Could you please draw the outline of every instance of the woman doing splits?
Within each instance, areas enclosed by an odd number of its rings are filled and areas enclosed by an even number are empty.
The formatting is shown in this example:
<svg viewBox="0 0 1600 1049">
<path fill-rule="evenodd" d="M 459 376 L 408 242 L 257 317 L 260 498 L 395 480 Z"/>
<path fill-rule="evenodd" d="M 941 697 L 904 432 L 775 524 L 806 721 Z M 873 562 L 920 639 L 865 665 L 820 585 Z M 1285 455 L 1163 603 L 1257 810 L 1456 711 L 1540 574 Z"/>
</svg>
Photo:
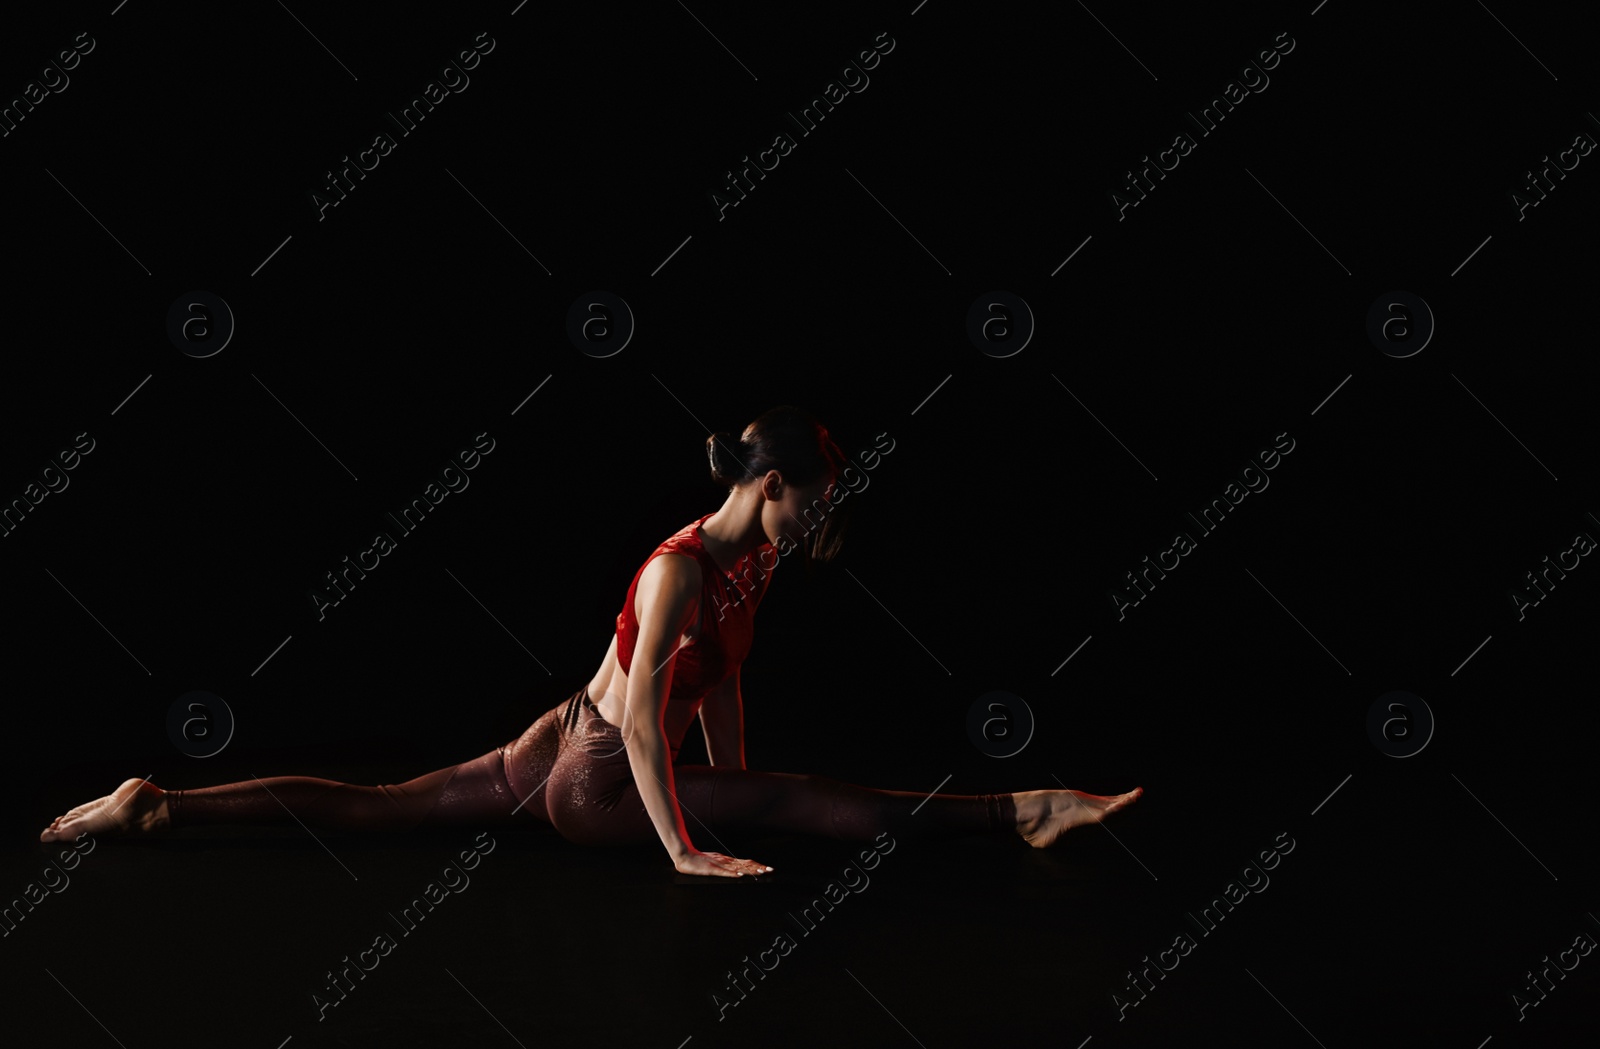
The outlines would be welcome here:
<svg viewBox="0 0 1600 1049">
<path fill-rule="evenodd" d="M 282 776 L 182 790 L 163 790 L 142 779 L 129 779 L 107 796 L 74 808 L 41 832 L 42 842 L 84 834 L 134 835 L 201 824 L 299 821 L 311 829 L 396 830 L 447 825 L 503 825 L 536 817 L 576 844 L 595 845 L 646 842 L 658 837 L 679 873 L 735 877 L 770 872 L 768 865 L 696 848 L 685 816 L 715 842 L 742 832 L 796 832 L 864 842 L 885 831 L 895 837 L 1013 832 L 1035 847 L 1049 847 L 1075 826 L 1098 821 L 1138 800 L 1143 788 L 1110 797 L 1063 789 L 960 796 L 874 789 L 816 775 L 746 770 L 739 668 L 751 647 L 753 619 L 781 556 L 799 548 L 805 560 L 832 561 L 842 543 L 844 516 L 829 497 L 847 461 L 824 427 L 798 407 L 780 406 L 761 415 L 737 437 L 720 432 L 706 441 L 712 477 L 730 490 L 721 508 L 683 527 L 657 547 L 635 573 L 603 662 L 586 685 L 538 718 L 521 736 L 473 760 L 393 785 L 364 786 L 305 776 Z M 679 764 L 681 742 L 698 714 L 711 765 Z"/>
</svg>

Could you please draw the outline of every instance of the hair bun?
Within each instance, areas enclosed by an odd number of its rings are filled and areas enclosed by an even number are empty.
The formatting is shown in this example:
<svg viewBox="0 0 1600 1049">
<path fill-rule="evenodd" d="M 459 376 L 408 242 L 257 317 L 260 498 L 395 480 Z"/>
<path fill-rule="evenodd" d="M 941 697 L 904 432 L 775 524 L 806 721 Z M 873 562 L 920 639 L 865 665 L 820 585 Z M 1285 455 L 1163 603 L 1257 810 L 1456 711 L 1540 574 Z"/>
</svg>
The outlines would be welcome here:
<svg viewBox="0 0 1600 1049">
<path fill-rule="evenodd" d="M 736 482 L 745 470 L 739 435 L 726 432 L 715 432 L 707 440 L 707 451 L 713 478 L 724 485 Z"/>
</svg>

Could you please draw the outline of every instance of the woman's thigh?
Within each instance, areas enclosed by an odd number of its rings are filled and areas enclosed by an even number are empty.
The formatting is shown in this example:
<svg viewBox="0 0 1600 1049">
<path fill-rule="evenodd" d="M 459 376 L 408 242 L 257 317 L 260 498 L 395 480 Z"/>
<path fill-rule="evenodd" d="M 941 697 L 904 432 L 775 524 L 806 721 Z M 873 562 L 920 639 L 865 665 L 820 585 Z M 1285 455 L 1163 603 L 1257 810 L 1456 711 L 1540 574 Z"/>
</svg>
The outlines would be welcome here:
<svg viewBox="0 0 1600 1049">
<path fill-rule="evenodd" d="M 562 716 L 570 700 L 565 700 L 540 716 L 521 736 L 504 746 L 505 774 L 513 793 L 521 804 L 521 809 L 546 822 L 550 821 L 547 803 L 548 782 L 560 751 L 563 731 Z"/>
<path fill-rule="evenodd" d="M 561 743 L 545 792 L 548 818 L 557 831 L 570 841 L 588 845 L 615 845 L 659 842 L 659 835 L 640 795 L 620 729 L 601 718 L 591 706 L 582 705 L 572 728 L 562 730 Z M 708 838 L 716 780 L 721 770 L 709 766 L 673 765 L 673 789 L 691 841 L 697 841 L 697 847 L 718 848 Z"/>
</svg>

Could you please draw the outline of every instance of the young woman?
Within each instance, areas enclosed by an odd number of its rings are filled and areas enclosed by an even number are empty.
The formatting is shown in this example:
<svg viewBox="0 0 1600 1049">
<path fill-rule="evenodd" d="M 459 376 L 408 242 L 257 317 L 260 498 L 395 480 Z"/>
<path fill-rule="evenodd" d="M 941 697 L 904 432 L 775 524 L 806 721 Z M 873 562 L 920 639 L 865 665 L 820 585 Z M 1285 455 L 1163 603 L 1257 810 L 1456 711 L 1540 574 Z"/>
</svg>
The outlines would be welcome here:
<svg viewBox="0 0 1600 1049">
<path fill-rule="evenodd" d="M 1071 828 L 1099 820 L 1139 799 L 1142 788 L 1111 797 L 1061 789 L 964 796 L 872 789 L 821 776 L 746 770 L 739 669 L 751 646 L 753 618 L 780 558 L 798 548 L 806 563 L 833 560 L 842 542 L 846 503 L 828 499 L 847 461 L 824 427 L 798 407 L 780 406 L 761 415 L 738 437 L 719 433 L 706 440 L 712 478 L 730 490 L 722 507 L 679 530 L 656 548 L 635 573 L 602 664 L 585 686 L 538 718 L 520 737 L 474 760 L 394 785 L 360 786 L 315 777 L 284 776 L 167 792 L 140 778 L 127 780 L 112 794 L 72 809 L 42 832 L 42 842 L 90 835 L 150 834 L 176 826 L 297 821 L 311 829 L 384 830 L 463 824 L 482 827 L 538 818 L 575 843 L 600 845 L 660 840 L 679 873 L 736 877 L 773 870 L 763 863 L 696 848 L 693 837 L 717 843 L 742 831 L 788 831 L 865 842 L 886 831 L 897 837 L 1013 832 L 1035 847 L 1049 847 Z M 698 714 L 711 765 L 678 764 L 682 740 Z"/>
</svg>

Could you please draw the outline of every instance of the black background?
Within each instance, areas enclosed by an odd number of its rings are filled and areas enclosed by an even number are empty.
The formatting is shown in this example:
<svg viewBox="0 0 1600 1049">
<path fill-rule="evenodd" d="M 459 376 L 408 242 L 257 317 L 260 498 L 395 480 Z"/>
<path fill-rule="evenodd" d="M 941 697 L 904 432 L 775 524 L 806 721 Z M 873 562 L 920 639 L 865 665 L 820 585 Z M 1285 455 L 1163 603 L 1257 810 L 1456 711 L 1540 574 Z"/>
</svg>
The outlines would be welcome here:
<svg viewBox="0 0 1600 1049">
<path fill-rule="evenodd" d="M 679 879 L 659 849 L 588 851 L 537 831 L 503 834 L 464 892 L 321 1022 L 310 993 L 472 838 L 471 831 L 398 840 L 248 828 L 106 843 L 0 944 L 14 1030 L 63 1045 L 683 1044 L 1159 1045 L 1204 1034 L 1240 1045 L 1559 1044 L 1595 1031 L 1593 955 L 1520 1021 L 1512 993 L 1594 921 L 1594 582 L 1588 557 L 1520 620 L 1508 592 L 1583 531 L 1600 537 L 1593 462 L 1595 157 L 1584 161 L 1521 219 L 1507 194 L 1581 133 L 1600 138 L 1591 49 L 1570 9 L 1467 6 L 1436 16 L 1374 5 L 1092 8 L 829 5 L 762 13 L 731 4 L 561 8 L 146 4 L 61 5 L 0 43 L 0 87 L 9 99 L 85 30 L 96 46 L 0 145 L 9 211 L 1 500 L 20 498 L 44 462 L 86 432 L 95 448 L 0 544 L 10 782 L 0 896 L 15 897 L 58 850 L 34 842 L 49 818 L 136 775 L 173 789 L 278 773 L 391 783 L 492 750 L 590 678 L 637 564 L 668 534 L 720 505 L 702 444 L 778 403 L 806 406 L 850 455 L 893 439 L 858 494 L 847 552 L 826 571 L 779 568 L 743 672 L 749 766 L 914 791 L 1147 790 L 1135 808 L 1044 853 L 1005 840 L 903 841 L 853 896 L 721 1021 L 709 996 L 857 854 L 849 843 L 781 835 L 727 844 L 779 869 L 760 886 Z M 414 534 L 320 620 L 307 593 L 480 432 L 496 446 Z M 1120 621 L 1108 592 L 1282 433 L 1295 447 L 1227 520 Z M 719 221 L 707 194 L 883 32 L 896 42 L 869 78 Z M 1297 843 L 1271 879 L 1119 1022 L 1127 978 L 1282 832 Z M 310 194 L 483 31 L 496 42 L 469 78 L 320 220 Z M 1110 195 L 1283 32 L 1296 43 L 1252 94 L 1120 220 Z M 167 708 L 191 689 L 223 696 L 238 720 L 229 748 L 202 762 L 167 737 Z M 966 735 L 969 706 L 994 689 L 1023 697 L 1038 724 L 1019 756 L 986 758 Z M 1438 326 L 1422 353 L 1393 358 L 1366 338 L 1368 306 L 1395 289 L 1423 297 Z M 1397 761 L 1367 738 L 1368 709 L 1393 689 L 1423 697 L 1438 725 L 1425 750 Z M 591 357 L 566 338 L 568 307 L 595 289 L 625 298 L 638 327 L 622 352 Z M 991 357 L 966 338 L 968 306 L 996 289 L 1024 298 L 1038 327 L 1022 352 Z M 168 307 L 195 289 L 222 297 L 237 326 L 222 352 L 191 358 L 167 338 Z"/>
</svg>

